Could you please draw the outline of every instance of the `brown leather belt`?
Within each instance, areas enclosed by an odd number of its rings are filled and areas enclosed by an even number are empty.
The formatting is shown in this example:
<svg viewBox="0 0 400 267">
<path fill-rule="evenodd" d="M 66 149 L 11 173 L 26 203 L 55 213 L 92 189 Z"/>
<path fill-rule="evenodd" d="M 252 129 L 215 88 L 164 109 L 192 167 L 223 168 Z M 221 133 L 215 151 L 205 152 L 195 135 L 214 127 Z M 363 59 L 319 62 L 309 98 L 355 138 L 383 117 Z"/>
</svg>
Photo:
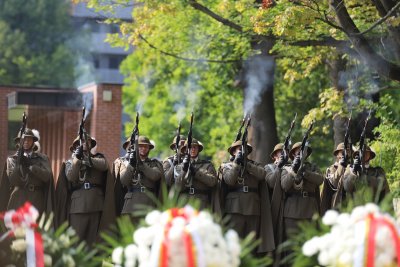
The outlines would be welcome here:
<svg viewBox="0 0 400 267">
<path fill-rule="evenodd" d="M 304 191 L 301 191 L 297 192 L 287 193 L 287 196 L 290 197 L 292 196 L 297 197 L 304 197 L 302 198 L 311 197 L 316 197 L 316 194 L 311 192 Z"/>
<path fill-rule="evenodd" d="M 142 186 L 140 187 L 132 187 L 128 188 L 128 192 L 136 192 L 134 193 L 138 192 L 143 193 L 148 192 L 146 191 L 153 192 L 154 194 L 155 190 L 156 189 Z"/>
<path fill-rule="evenodd" d="M 258 188 L 252 187 L 251 187 L 244 185 L 244 186 L 236 188 L 230 189 L 229 188 L 229 192 L 241 192 L 246 193 L 251 192 L 256 193 L 258 192 Z"/>
<path fill-rule="evenodd" d="M 182 191 L 182 193 L 188 194 L 190 195 L 201 194 L 205 195 L 209 195 L 210 191 L 211 190 L 206 190 L 198 189 L 191 187 L 189 188 L 188 188 Z"/>
</svg>

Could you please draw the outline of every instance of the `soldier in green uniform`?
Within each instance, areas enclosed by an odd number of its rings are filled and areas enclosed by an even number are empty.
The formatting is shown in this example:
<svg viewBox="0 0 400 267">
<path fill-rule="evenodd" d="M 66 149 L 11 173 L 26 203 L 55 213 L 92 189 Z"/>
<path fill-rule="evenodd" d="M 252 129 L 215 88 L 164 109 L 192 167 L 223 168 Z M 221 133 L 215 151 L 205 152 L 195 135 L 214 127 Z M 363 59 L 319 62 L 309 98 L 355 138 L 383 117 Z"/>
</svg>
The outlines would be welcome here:
<svg viewBox="0 0 400 267">
<path fill-rule="evenodd" d="M 52 211 L 52 199 L 54 190 L 53 183 L 53 175 L 48 157 L 44 154 L 38 152 L 38 146 L 34 143 L 38 141 L 38 138 L 31 129 L 26 128 L 22 138 L 22 150 L 17 145 L 17 153 L 7 158 L 6 167 L 2 179 L 2 196 L 0 197 L 1 203 L 1 210 L 17 209 L 27 201 L 31 202 L 38 210 L 40 215 L 44 212 L 48 213 Z M 18 135 L 15 139 L 16 143 L 21 140 Z"/>
<path fill-rule="evenodd" d="M 285 166 L 282 171 L 281 185 L 286 195 L 286 199 L 284 205 L 284 210 L 283 214 L 285 231 L 286 237 L 292 233 L 298 230 L 298 225 L 300 222 L 310 220 L 315 213 L 319 213 L 320 202 L 319 187 L 323 182 L 324 178 L 320 172 L 316 165 L 310 163 L 305 161 L 303 166 L 301 169 L 301 160 L 300 156 L 301 148 L 301 142 L 298 142 L 293 145 L 289 155 L 290 159 L 292 159 L 292 164 L 289 166 Z M 307 152 L 304 156 L 306 160 L 312 152 L 312 150 L 307 144 Z"/>
<path fill-rule="evenodd" d="M 327 210 L 334 208 L 338 208 L 345 198 L 346 197 L 346 193 L 343 187 L 343 178 L 346 168 L 348 164 L 344 157 L 344 142 L 338 144 L 336 149 L 334 150 L 333 154 L 335 157 L 335 163 L 328 167 L 326 171 L 323 188 L 321 195 L 321 212 L 322 216 Z M 350 150 L 346 154 L 351 155 Z"/>
<path fill-rule="evenodd" d="M 174 174 L 175 166 L 180 162 L 182 162 L 184 154 L 181 153 L 179 157 L 177 153 L 175 153 L 175 154 L 166 158 L 163 162 L 163 167 L 165 178 L 166 184 L 168 188 L 172 188 L 170 187 L 175 183 Z M 182 135 L 180 135 L 179 145 L 178 149 L 181 150 L 186 140 L 186 138 Z M 176 144 L 177 139 L 175 135 L 172 143 L 170 145 L 170 149 L 174 151 L 177 151 Z"/>
<path fill-rule="evenodd" d="M 161 184 L 164 180 L 163 169 L 162 164 L 156 159 L 149 158 L 149 153 L 154 147 L 147 136 L 139 136 L 138 139 L 139 159 L 136 159 L 136 153 L 128 153 L 126 157 L 117 159 L 114 163 L 114 167 L 113 167 L 116 179 L 121 181 L 124 203 L 122 207 L 121 214 L 131 214 L 138 211 L 143 210 L 144 207 L 155 207 L 156 205 L 154 198 L 158 198 L 161 190 Z M 131 151 L 130 138 L 123 144 L 123 148 L 128 151 Z M 132 218 L 134 222 L 141 217 L 134 214 Z M 138 163 L 136 167 L 136 162 Z"/>
<path fill-rule="evenodd" d="M 345 171 L 343 179 L 344 189 L 346 193 L 351 195 L 357 190 L 368 188 L 372 190 L 373 199 L 369 199 L 369 201 L 375 200 L 376 196 L 380 202 L 390 191 L 384 170 L 380 167 L 373 167 L 370 165 L 370 161 L 375 158 L 376 154 L 369 146 L 366 146 L 363 158 L 364 162 L 360 162 L 359 152 L 354 154 L 354 158 L 355 157 L 353 166 L 349 166 Z"/>
<path fill-rule="evenodd" d="M 261 243 L 258 247 L 256 252 L 261 253 L 272 252 L 275 248 L 273 229 L 272 224 L 270 200 L 266 182 L 266 172 L 260 164 L 251 160 L 247 160 L 246 168 L 241 176 L 244 165 L 244 157 L 242 153 L 242 141 L 235 141 L 227 150 L 234 158 L 233 162 L 223 163 L 220 169 L 222 176 L 222 213 L 229 218 L 229 224 L 239 235 L 242 238 L 246 237 L 250 232 L 256 233 L 256 238 L 260 239 Z M 249 154 L 252 152 L 252 147 L 247 143 L 247 150 Z"/>
<path fill-rule="evenodd" d="M 189 199 L 193 198 L 200 201 L 200 209 L 209 208 L 215 211 L 215 200 L 217 185 L 217 176 L 216 171 L 212 163 L 208 160 L 199 159 L 199 154 L 204 148 L 201 142 L 193 138 L 191 150 L 184 157 L 182 163 L 176 166 L 175 187 L 176 191 L 179 192 L 180 196 L 184 196 Z M 182 153 L 187 150 L 188 143 L 187 140 L 182 148 Z"/>
<path fill-rule="evenodd" d="M 99 240 L 99 232 L 106 229 L 115 219 L 115 206 L 113 202 L 113 181 L 109 169 L 107 161 L 103 154 L 98 153 L 94 153 L 97 142 L 87 134 L 87 141 L 81 144 L 79 135 L 73 142 L 70 148 L 72 155 L 71 159 L 67 160 L 62 166 L 56 188 L 56 203 L 57 207 L 56 214 L 56 226 L 67 220 L 77 233 L 81 240 L 85 241 L 90 245 Z"/>
</svg>

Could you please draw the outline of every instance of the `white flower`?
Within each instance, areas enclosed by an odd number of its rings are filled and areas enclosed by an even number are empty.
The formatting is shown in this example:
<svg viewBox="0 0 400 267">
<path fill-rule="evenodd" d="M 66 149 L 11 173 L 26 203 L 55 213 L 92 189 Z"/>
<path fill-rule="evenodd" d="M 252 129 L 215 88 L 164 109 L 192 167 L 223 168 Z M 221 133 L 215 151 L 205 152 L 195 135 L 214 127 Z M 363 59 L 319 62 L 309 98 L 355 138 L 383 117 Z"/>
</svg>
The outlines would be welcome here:
<svg viewBox="0 0 400 267">
<path fill-rule="evenodd" d="M 52 265 L 52 257 L 49 255 L 48 254 L 44 254 L 44 262 L 45 266 L 51 267 Z"/>
<path fill-rule="evenodd" d="M 126 261 L 130 261 L 135 262 L 137 258 L 138 249 L 136 245 L 132 244 L 131 244 L 127 246 L 124 251 L 125 259 Z"/>
<path fill-rule="evenodd" d="M 347 213 L 343 213 L 338 216 L 336 224 L 337 224 L 341 226 L 346 227 L 352 224 L 352 221 L 350 219 L 350 215 Z"/>
<path fill-rule="evenodd" d="M 319 237 L 313 237 L 313 238 L 304 243 L 302 247 L 302 251 L 305 256 L 311 256 L 315 254 L 319 251 L 318 247 L 318 243 L 320 239 Z"/>
<path fill-rule="evenodd" d="M 15 228 L 13 232 L 14 232 L 14 236 L 17 238 L 24 238 L 25 236 L 25 232 L 26 234 L 25 228 L 21 227 L 16 227 L 18 228 Z"/>
<path fill-rule="evenodd" d="M 353 222 L 357 222 L 357 221 L 365 219 L 368 213 L 368 212 L 364 206 L 359 206 L 354 208 L 351 214 L 351 219 Z"/>
<path fill-rule="evenodd" d="M 145 219 L 146 223 L 149 225 L 153 225 L 160 222 L 161 218 L 161 212 L 157 210 L 155 210 L 151 212 L 147 214 L 147 215 Z"/>
<path fill-rule="evenodd" d="M 63 254 L 62 256 L 62 260 L 64 264 L 63 266 L 69 267 L 73 267 L 77 266 L 75 264 L 75 262 L 71 255 L 67 255 Z"/>
<path fill-rule="evenodd" d="M 227 240 L 228 244 L 232 242 L 233 243 L 238 243 L 239 241 L 239 237 L 236 231 L 232 229 L 230 229 L 226 232 L 225 236 L 226 240 Z"/>
<path fill-rule="evenodd" d="M 323 218 L 322 217 L 322 222 L 326 225 L 334 225 L 336 222 L 339 215 L 339 213 L 337 211 L 333 210 L 328 210 L 325 214 Z"/>
<path fill-rule="evenodd" d="M 374 203 L 367 203 L 365 206 L 366 211 L 370 213 L 379 213 L 379 207 Z"/>
<path fill-rule="evenodd" d="M 113 263 L 118 264 L 122 264 L 123 260 L 123 254 L 124 250 L 123 247 L 118 247 L 114 249 L 112 253 L 112 259 Z"/>
<path fill-rule="evenodd" d="M 133 237 L 136 244 L 142 244 L 150 246 L 151 245 L 155 235 L 157 234 L 156 229 L 158 228 L 152 227 L 145 228 L 143 227 L 138 229 L 134 232 L 134 233 Z"/>
<path fill-rule="evenodd" d="M 125 267 L 135 267 L 136 263 L 135 265 L 136 262 L 132 260 L 126 260 L 124 266 Z"/>
<path fill-rule="evenodd" d="M 25 240 L 26 239 L 17 239 L 13 241 L 11 245 L 11 249 L 18 252 L 25 252 L 26 250 L 27 244 Z"/>
<path fill-rule="evenodd" d="M 330 261 L 328 253 L 325 251 L 321 251 L 323 252 L 320 252 L 318 256 L 318 260 L 319 264 L 324 265 L 330 265 L 331 262 Z"/>
</svg>

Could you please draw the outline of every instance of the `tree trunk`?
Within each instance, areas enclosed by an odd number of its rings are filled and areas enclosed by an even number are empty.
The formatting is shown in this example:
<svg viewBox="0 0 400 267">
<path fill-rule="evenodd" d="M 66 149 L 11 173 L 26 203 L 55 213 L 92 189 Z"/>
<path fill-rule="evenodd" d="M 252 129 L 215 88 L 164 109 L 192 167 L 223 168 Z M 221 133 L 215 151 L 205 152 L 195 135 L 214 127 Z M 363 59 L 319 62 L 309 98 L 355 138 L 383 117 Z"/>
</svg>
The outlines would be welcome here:
<svg viewBox="0 0 400 267">
<path fill-rule="evenodd" d="M 328 62 L 330 77 L 332 85 L 334 89 L 340 92 L 345 92 L 347 88 L 347 80 L 345 76 L 346 65 L 347 61 L 341 57 L 340 53 L 336 58 Z M 334 147 L 334 150 L 339 143 L 344 142 L 344 138 L 347 124 L 347 118 L 340 116 L 335 116 L 333 120 Z"/>
<path fill-rule="evenodd" d="M 252 113 L 251 127 L 249 130 L 249 142 L 253 147 L 253 151 L 250 155 L 250 158 L 263 164 L 271 161 L 269 155 L 272 151 L 273 147 L 278 143 L 273 92 L 275 65 L 274 57 L 267 55 L 258 55 L 248 59 L 245 65 L 244 100 L 244 113 Z"/>
<path fill-rule="evenodd" d="M 365 37 L 361 35 L 359 30 L 350 16 L 345 5 L 344 0 L 330 0 L 330 5 L 334 11 L 336 15 L 339 24 L 343 29 L 356 50 L 367 64 L 374 70 L 381 75 L 393 80 L 400 81 L 400 66 L 392 63 L 386 60 L 375 52 Z"/>
</svg>

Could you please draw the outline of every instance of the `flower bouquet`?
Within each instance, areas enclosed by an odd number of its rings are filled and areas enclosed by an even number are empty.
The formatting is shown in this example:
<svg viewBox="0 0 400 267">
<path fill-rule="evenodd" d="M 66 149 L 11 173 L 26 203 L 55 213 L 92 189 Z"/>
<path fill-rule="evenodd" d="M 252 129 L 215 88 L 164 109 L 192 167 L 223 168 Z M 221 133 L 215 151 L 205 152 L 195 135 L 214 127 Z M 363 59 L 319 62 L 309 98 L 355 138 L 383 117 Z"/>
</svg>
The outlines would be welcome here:
<svg viewBox="0 0 400 267">
<path fill-rule="evenodd" d="M 190 206 L 186 206 L 182 208 L 171 208 L 163 212 L 157 211 L 151 211 L 145 218 L 145 226 L 139 228 L 131 234 L 132 238 L 132 242 L 128 244 L 122 245 L 106 237 L 110 242 L 114 244 L 112 252 L 112 262 L 114 266 L 135 267 L 184 267 L 188 266 L 205 267 L 213 267 L 222 266 L 226 267 L 251 266 L 266 266 L 270 260 L 266 258 L 254 258 L 250 253 L 258 243 L 254 241 L 254 236 L 250 236 L 241 243 L 237 234 L 234 230 L 227 230 L 225 233 L 219 224 L 215 223 L 211 214 L 205 211 L 198 211 Z"/>
<path fill-rule="evenodd" d="M 315 236 L 303 244 L 302 251 L 305 256 L 312 257 L 317 256 L 318 263 L 323 266 L 330 266 L 345 267 L 349 266 L 358 267 L 381 267 L 400 266 L 400 250 L 399 225 L 390 215 L 381 212 L 378 206 L 371 203 L 353 208 L 351 213 L 339 213 L 333 210 L 329 210 L 322 219 L 323 224 L 330 227 L 330 231 L 321 236 Z"/>
</svg>

